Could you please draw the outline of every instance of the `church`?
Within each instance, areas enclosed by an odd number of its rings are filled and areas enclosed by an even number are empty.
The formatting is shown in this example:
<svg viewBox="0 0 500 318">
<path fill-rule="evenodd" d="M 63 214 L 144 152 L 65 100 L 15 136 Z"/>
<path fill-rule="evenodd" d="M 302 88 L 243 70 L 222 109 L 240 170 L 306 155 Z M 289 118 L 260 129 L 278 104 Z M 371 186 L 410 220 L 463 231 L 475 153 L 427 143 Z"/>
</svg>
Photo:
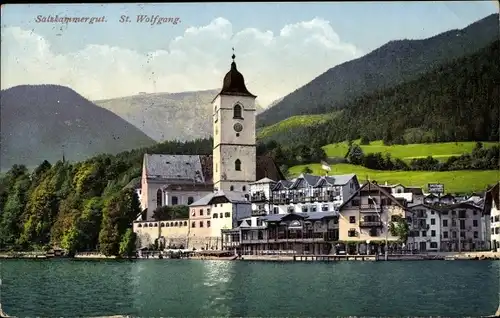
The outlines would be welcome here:
<svg viewBox="0 0 500 318">
<path fill-rule="evenodd" d="M 141 184 L 138 192 L 143 212 L 137 221 L 153 221 L 153 212 L 158 207 L 169 205 L 189 205 L 212 193 L 219 192 L 227 193 L 236 192 L 246 196 L 249 191 L 249 184 L 264 178 L 269 178 L 276 181 L 285 179 L 283 175 L 271 157 L 256 155 L 256 109 L 255 104 L 256 96 L 248 91 L 243 75 L 238 71 L 233 52 L 231 66 L 229 72 L 225 75 L 222 88 L 212 101 L 213 114 L 211 119 L 213 123 L 213 150 L 212 155 L 181 155 L 159 154 L 145 154 L 143 158 Z"/>
</svg>

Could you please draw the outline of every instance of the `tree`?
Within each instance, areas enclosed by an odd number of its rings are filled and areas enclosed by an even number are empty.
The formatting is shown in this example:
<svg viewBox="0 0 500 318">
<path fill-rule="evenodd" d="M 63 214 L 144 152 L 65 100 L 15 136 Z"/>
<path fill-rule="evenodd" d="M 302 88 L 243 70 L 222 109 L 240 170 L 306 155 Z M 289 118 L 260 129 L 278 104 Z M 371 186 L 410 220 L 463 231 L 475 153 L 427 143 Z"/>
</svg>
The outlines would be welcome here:
<svg viewBox="0 0 500 318">
<path fill-rule="evenodd" d="M 311 174 L 313 171 L 308 167 L 310 166 L 305 166 L 302 171 L 302 173 L 307 174 Z"/>
<path fill-rule="evenodd" d="M 134 233 L 132 229 L 129 228 L 124 234 L 120 243 L 119 254 L 120 256 L 129 258 L 135 255 L 136 249 L 136 243 L 137 237 L 136 233 Z"/>
<path fill-rule="evenodd" d="M 367 136 L 363 135 L 360 141 L 360 144 L 363 145 L 368 145 L 370 144 L 370 140 Z"/>
<path fill-rule="evenodd" d="M 361 165 L 363 162 L 364 155 L 363 151 L 360 146 L 356 144 L 352 144 L 352 145 L 349 149 L 347 154 L 347 158 L 351 164 L 357 165 Z"/>
<path fill-rule="evenodd" d="M 402 243 L 406 243 L 410 232 L 409 224 L 407 223 L 406 219 L 398 215 L 395 215 L 390 223 L 389 230 L 391 235 L 399 238 L 398 240 Z"/>
</svg>

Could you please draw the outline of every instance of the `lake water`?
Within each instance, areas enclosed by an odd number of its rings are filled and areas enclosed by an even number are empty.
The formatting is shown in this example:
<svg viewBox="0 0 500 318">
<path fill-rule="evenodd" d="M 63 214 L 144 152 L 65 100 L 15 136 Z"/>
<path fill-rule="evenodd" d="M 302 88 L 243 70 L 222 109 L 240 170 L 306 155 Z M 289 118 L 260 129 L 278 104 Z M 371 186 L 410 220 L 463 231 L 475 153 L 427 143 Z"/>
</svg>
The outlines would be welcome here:
<svg viewBox="0 0 500 318">
<path fill-rule="evenodd" d="M 113 315 L 123 314 L 137 316 L 159 317 L 244 316 L 304 316 L 327 317 L 355 315 L 360 316 L 476 316 L 493 314 L 498 307 L 500 261 L 341 262 L 335 263 L 278 263 L 226 261 L 165 260 L 111 261 L 58 260 L 2 260 L 0 269 L 2 281 L 0 302 L 7 313 L 19 317 L 35 316 L 48 317 L 61 317 Z"/>
</svg>

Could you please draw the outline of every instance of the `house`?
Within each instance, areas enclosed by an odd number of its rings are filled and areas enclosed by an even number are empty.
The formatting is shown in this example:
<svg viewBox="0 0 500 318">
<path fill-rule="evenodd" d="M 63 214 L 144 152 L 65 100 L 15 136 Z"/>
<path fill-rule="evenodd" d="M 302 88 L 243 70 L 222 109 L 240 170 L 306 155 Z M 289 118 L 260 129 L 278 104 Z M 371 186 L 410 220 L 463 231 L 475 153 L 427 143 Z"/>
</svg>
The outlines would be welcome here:
<svg viewBox="0 0 500 318">
<path fill-rule="evenodd" d="M 486 228 L 482 209 L 474 204 L 467 202 L 462 202 L 451 205 L 439 207 L 441 211 L 441 220 L 442 224 L 441 231 L 442 235 L 441 242 L 441 251 L 451 251 L 455 252 L 481 250 L 488 248 L 490 244 L 489 239 L 489 229 Z M 489 224 L 489 216 L 488 221 Z"/>
<path fill-rule="evenodd" d="M 251 217 L 251 202 L 247 200 L 244 194 L 239 192 L 225 192 L 221 190 L 204 197 L 190 205 L 190 211 L 188 237 L 188 248 L 202 250 L 220 250 L 222 247 L 221 234 L 221 230 L 226 229 L 232 229 L 238 227 L 238 220 Z"/>
<path fill-rule="evenodd" d="M 353 194 L 359 188 L 359 184 L 356 174 L 325 176 L 317 176 L 309 174 L 302 174 L 291 181 L 283 180 L 277 182 L 271 190 L 272 196 L 271 200 L 272 206 L 271 214 L 283 214 L 299 212 L 305 213 L 310 212 L 320 212 L 335 211 L 343 202 L 347 198 Z"/>
<path fill-rule="evenodd" d="M 270 214 L 271 208 L 271 189 L 275 186 L 277 182 L 267 177 L 250 184 L 250 190 L 249 197 L 252 204 L 252 216 L 261 216 L 265 215 Z"/>
<path fill-rule="evenodd" d="M 244 254 L 256 254 L 269 252 L 284 251 L 300 254 L 326 254 L 333 253 L 335 244 L 338 240 L 338 213 L 333 211 L 327 212 L 310 212 L 304 213 L 300 212 L 285 214 L 272 214 L 261 217 L 255 217 L 242 220 L 237 228 L 230 230 L 223 231 L 223 249 L 229 249 L 237 248 Z"/>
<path fill-rule="evenodd" d="M 405 199 L 397 199 L 383 187 L 378 185 L 373 182 L 368 181 L 362 186 L 349 198 L 339 207 L 339 240 L 348 245 L 348 254 L 369 253 L 383 249 L 387 240 L 389 247 L 402 245 L 398 242 L 400 238 L 391 234 L 389 230 L 391 223 L 396 222 L 405 217 L 406 205 Z"/>
<path fill-rule="evenodd" d="M 410 234 L 407 243 L 408 249 L 422 251 L 440 251 L 441 233 L 441 219 L 440 210 L 433 206 L 425 204 L 418 204 L 407 208 L 406 218 L 410 228 Z"/>
<path fill-rule="evenodd" d="M 405 186 L 401 184 L 390 185 L 390 187 L 386 182 L 385 186 L 390 188 L 390 192 L 394 197 L 399 198 L 404 198 L 407 202 L 408 206 L 416 205 L 424 203 L 424 196 L 423 191 L 421 187 L 409 186 Z"/>
<path fill-rule="evenodd" d="M 500 182 L 497 182 L 495 185 L 486 191 L 484 198 L 483 214 L 486 216 L 489 216 L 489 222 L 485 221 L 485 227 L 490 228 L 490 235 L 491 249 L 497 252 L 500 248 L 500 192 L 499 190 L 500 186 Z"/>
</svg>

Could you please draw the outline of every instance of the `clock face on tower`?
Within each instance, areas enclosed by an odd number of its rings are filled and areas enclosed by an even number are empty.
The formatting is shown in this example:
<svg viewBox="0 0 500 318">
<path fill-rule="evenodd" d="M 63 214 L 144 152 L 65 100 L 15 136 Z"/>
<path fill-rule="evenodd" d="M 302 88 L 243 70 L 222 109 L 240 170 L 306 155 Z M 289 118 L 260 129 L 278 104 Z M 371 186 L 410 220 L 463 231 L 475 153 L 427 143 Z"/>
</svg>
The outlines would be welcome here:
<svg viewBox="0 0 500 318">
<path fill-rule="evenodd" d="M 238 123 L 235 123 L 233 127 L 233 128 L 236 132 L 240 132 L 244 129 L 243 128 L 242 124 Z"/>
</svg>

